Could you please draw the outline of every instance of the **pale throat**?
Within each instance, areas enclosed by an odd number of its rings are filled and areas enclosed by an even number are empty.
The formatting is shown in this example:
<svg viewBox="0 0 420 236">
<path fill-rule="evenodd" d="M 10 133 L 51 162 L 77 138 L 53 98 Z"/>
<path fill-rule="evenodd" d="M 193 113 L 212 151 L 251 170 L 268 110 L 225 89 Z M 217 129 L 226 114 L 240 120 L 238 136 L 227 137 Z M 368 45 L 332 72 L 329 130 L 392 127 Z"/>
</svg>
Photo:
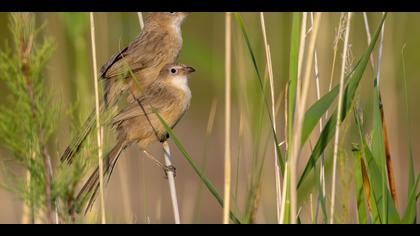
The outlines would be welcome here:
<svg viewBox="0 0 420 236">
<path fill-rule="evenodd" d="M 191 93 L 190 89 L 188 85 L 188 80 L 187 76 L 183 75 L 179 76 L 175 76 L 174 78 L 172 78 L 171 82 L 174 87 L 180 90 L 186 95 L 186 99 L 189 100 L 191 97 Z"/>
</svg>

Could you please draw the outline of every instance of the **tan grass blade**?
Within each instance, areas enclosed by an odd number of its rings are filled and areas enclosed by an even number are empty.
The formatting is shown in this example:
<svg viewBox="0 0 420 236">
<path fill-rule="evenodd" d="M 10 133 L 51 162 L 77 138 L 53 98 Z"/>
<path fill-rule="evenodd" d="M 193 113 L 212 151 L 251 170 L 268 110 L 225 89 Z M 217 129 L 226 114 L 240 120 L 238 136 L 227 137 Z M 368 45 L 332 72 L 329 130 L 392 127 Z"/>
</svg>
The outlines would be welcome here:
<svg viewBox="0 0 420 236">
<path fill-rule="evenodd" d="M 104 177 L 103 162 L 102 155 L 103 149 L 102 145 L 103 137 L 103 131 L 100 124 L 100 117 L 99 94 L 98 75 L 97 68 L 96 51 L 95 32 L 95 28 L 94 17 L 93 12 L 90 12 L 90 17 L 91 37 L 92 53 L 94 78 L 95 98 L 96 123 L 97 133 L 98 156 L 99 170 L 99 177 L 100 199 L 101 221 L 102 225 L 106 223 L 105 213 L 104 190 L 104 182 L 103 175 Z"/>
<path fill-rule="evenodd" d="M 225 160 L 224 167 L 224 197 L 223 220 L 224 225 L 229 223 L 230 202 L 231 180 L 231 141 L 230 143 L 231 135 L 230 127 L 231 117 L 231 13 L 227 12 L 225 15 L 225 151 L 224 156 Z"/>
</svg>

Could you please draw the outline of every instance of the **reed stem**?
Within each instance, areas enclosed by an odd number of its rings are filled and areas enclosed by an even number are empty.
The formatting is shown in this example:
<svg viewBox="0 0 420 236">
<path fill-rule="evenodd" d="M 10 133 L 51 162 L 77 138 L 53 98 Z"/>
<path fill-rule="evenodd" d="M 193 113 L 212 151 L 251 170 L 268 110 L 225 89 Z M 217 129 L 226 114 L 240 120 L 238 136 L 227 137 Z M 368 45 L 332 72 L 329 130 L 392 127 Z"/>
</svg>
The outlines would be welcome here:
<svg viewBox="0 0 420 236">
<path fill-rule="evenodd" d="M 180 224 L 180 217 L 178 204 L 176 188 L 175 179 L 175 174 L 173 170 L 169 169 L 168 168 L 167 175 L 169 184 L 171 200 L 172 200 L 172 205 L 175 223 L 176 224 Z M 172 166 L 171 155 L 169 144 L 166 140 L 162 145 L 163 145 L 165 164 L 167 167 Z"/>
<path fill-rule="evenodd" d="M 93 12 L 90 12 L 91 39 L 92 53 L 94 78 L 95 100 L 96 125 L 97 135 L 98 154 L 99 174 L 99 185 L 100 203 L 101 221 L 102 225 L 106 223 L 105 213 L 104 190 L 104 181 L 103 177 L 104 173 L 103 166 L 103 158 L 102 160 L 103 150 L 102 144 L 103 138 L 103 131 L 100 122 L 99 93 L 98 76 L 97 67 L 96 50 L 95 29 L 95 25 Z"/>
<path fill-rule="evenodd" d="M 301 89 L 299 85 L 297 88 L 296 100 L 296 112 L 294 117 L 293 128 L 295 134 L 292 141 L 291 145 L 290 158 L 290 185 L 291 207 L 291 223 L 296 225 L 297 221 L 297 206 L 298 202 L 297 195 L 297 174 L 298 160 L 301 150 L 301 141 L 303 121 L 304 117 L 310 82 L 310 76 L 312 73 L 312 69 L 314 57 L 306 57 L 305 72 L 303 78 L 297 77 L 303 84 Z M 317 13 L 315 17 L 313 29 L 311 33 L 311 37 L 309 41 L 308 52 L 307 50 L 308 55 L 313 55 L 315 49 L 315 45 L 318 33 L 319 28 L 319 24 L 321 17 L 321 13 Z M 305 13 L 304 14 L 303 19 L 306 20 Z"/>
<path fill-rule="evenodd" d="M 352 15 L 350 11 L 347 15 L 346 28 L 343 49 L 341 71 L 340 77 L 339 94 L 339 98 L 337 114 L 337 119 L 335 131 L 334 149 L 333 156 L 333 165 L 332 184 L 331 197 L 330 220 L 330 224 L 334 223 L 335 204 L 336 186 L 336 179 L 338 151 L 338 145 L 340 133 L 341 120 L 342 108 L 343 104 L 344 86 L 344 82 L 346 62 L 348 51 L 348 46 L 351 17 Z"/>
<path fill-rule="evenodd" d="M 227 12 L 225 15 L 225 146 L 224 159 L 225 159 L 224 166 L 224 197 L 223 220 L 223 224 L 229 224 L 230 201 L 231 181 L 231 141 L 230 143 L 231 135 L 231 97 L 231 13 Z"/>
<path fill-rule="evenodd" d="M 267 40 L 266 29 L 264 17 L 264 13 L 260 11 L 260 19 L 264 42 L 267 66 L 268 70 L 270 90 L 271 99 L 272 117 L 272 125 L 274 129 L 274 132 L 276 132 L 276 114 L 275 110 L 274 87 L 273 73 L 271 55 L 270 47 Z M 277 222 L 280 223 L 281 203 L 282 199 L 281 190 L 280 169 L 277 150 L 277 144 L 274 140 L 274 160 L 275 172 L 276 194 L 276 202 Z"/>
</svg>

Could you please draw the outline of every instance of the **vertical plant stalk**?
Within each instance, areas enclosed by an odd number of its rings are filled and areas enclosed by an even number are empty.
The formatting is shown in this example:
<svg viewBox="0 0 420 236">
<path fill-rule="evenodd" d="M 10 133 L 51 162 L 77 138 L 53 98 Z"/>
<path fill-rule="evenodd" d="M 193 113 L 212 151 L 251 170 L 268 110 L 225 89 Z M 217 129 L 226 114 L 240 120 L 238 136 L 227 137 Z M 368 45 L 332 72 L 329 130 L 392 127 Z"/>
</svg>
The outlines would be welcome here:
<svg viewBox="0 0 420 236">
<path fill-rule="evenodd" d="M 335 68 L 337 56 L 338 48 L 338 44 L 340 40 L 342 33 L 344 27 L 342 23 L 342 19 L 344 19 L 344 13 L 341 13 L 340 16 L 340 20 L 339 25 L 337 31 L 336 37 L 334 41 L 333 52 L 333 56 L 332 67 L 330 76 L 329 89 L 328 91 L 331 91 L 332 87 L 333 77 L 334 79 Z M 325 117 L 327 118 L 328 116 L 328 111 Z"/>
<path fill-rule="evenodd" d="M 168 179 L 170 193 L 173 211 L 175 224 L 179 224 L 181 223 L 179 211 L 179 207 L 177 197 L 176 185 L 175 180 L 175 175 L 174 170 L 168 168 L 168 170 L 166 171 Z M 171 155 L 169 143 L 166 141 L 162 143 L 164 154 L 164 158 L 165 164 L 167 167 L 172 166 Z M 143 19 L 142 14 L 141 12 L 138 12 L 139 22 L 141 30 L 144 28 L 144 23 Z M 146 155 L 150 155 L 146 152 L 145 153 Z"/>
<path fill-rule="evenodd" d="M 29 205 L 24 202 L 23 205 L 21 221 L 21 224 L 29 224 L 34 222 L 34 219 L 33 210 Z M 29 170 L 27 170 L 26 173 L 25 188 L 29 189 L 30 187 L 31 175 Z"/>
<path fill-rule="evenodd" d="M 338 145 L 340 133 L 341 119 L 343 102 L 344 88 L 344 83 L 346 60 L 348 52 L 348 46 L 350 26 L 352 13 L 350 11 L 347 15 L 346 28 L 343 49 L 341 71 L 340 77 L 339 96 L 337 115 L 337 120 L 335 132 L 334 148 L 333 155 L 333 165 L 332 184 L 331 197 L 330 220 L 330 224 L 334 224 L 335 202 L 336 180 L 337 163 L 338 149 Z"/>
<path fill-rule="evenodd" d="M 223 224 L 229 224 L 230 201 L 231 181 L 231 141 L 230 143 L 231 135 L 231 77 L 231 17 L 231 13 L 227 12 L 225 15 L 225 133 L 224 170 L 224 195 L 223 218 Z"/>
<path fill-rule="evenodd" d="M 365 29 L 366 30 L 367 38 L 368 45 L 370 45 L 371 41 L 371 36 L 369 24 L 367 14 L 366 12 L 363 12 L 363 16 Z M 370 56 L 370 61 L 372 69 L 376 68 L 374 66 L 374 62 L 373 53 L 371 53 Z M 383 30 L 382 28 L 381 33 Z"/>
<path fill-rule="evenodd" d="M 287 195 L 287 189 L 288 169 L 289 171 L 288 164 L 289 163 L 286 159 L 283 176 L 283 181 L 282 198 L 280 210 L 280 214 L 279 218 L 280 224 L 284 224 L 285 212 L 285 206 Z M 284 134 L 286 139 L 285 142 L 286 150 L 289 150 L 288 145 L 289 141 L 287 140 L 288 136 L 288 125 L 287 127 L 288 121 L 288 98 L 289 84 L 287 83 L 285 87 L 284 97 L 285 101 L 284 106 Z"/>
<path fill-rule="evenodd" d="M 144 22 L 142 12 L 138 12 L 137 14 L 138 16 L 140 28 L 142 30 L 144 27 Z"/>
<path fill-rule="evenodd" d="M 298 50 L 297 65 L 298 63 L 297 74 L 297 81 L 296 91 L 291 90 L 291 83 L 287 86 L 286 91 L 286 98 L 289 98 L 289 100 L 285 105 L 286 110 L 285 117 L 287 130 L 286 131 L 286 149 L 288 153 L 287 161 L 285 166 L 289 167 L 285 169 L 282 194 L 283 198 L 281 209 L 281 214 L 280 218 L 281 224 L 286 223 L 286 207 L 289 213 L 290 211 L 290 199 L 289 202 L 285 199 L 290 198 L 291 184 L 291 176 L 289 168 L 291 168 L 290 164 L 291 160 L 291 154 L 293 137 L 292 134 L 294 121 L 293 116 L 295 110 L 296 104 L 296 93 L 299 91 L 298 87 L 300 87 L 299 78 L 302 63 L 301 56 L 303 53 L 305 46 L 306 33 L 305 35 L 306 27 L 306 23 L 307 13 L 303 11 L 302 15 L 302 19 L 300 29 L 300 33 L 298 37 L 300 37 Z M 287 94 L 291 94 L 295 92 L 295 96 L 290 96 Z"/>
<path fill-rule="evenodd" d="M 272 125 L 274 129 L 274 132 L 276 132 L 276 114 L 275 109 L 274 88 L 273 73 L 271 55 L 270 47 L 267 40 L 266 29 L 264 17 L 264 13 L 260 11 L 260 17 L 261 25 L 263 36 L 265 48 L 267 68 L 268 68 L 269 79 L 270 89 L 271 100 L 272 116 Z M 278 159 L 277 146 L 276 142 L 274 142 L 274 159 L 275 173 L 276 195 L 276 202 L 277 222 L 280 223 L 280 210 L 282 198 L 281 191 L 280 168 Z"/>
<path fill-rule="evenodd" d="M 287 154 L 283 176 L 283 184 L 282 195 L 283 197 L 281 206 L 280 223 L 283 224 L 289 222 L 289 218 L 290 195 L 290 191 L 288 191 L 290 188 L 290 154 L 292 138 L 293 124 L 293 116 L 295 108 L 295 103 L 296 91 L 298 76 L 297 77 L 299 66 L 299 52 L 300 48 L 298 43 L 301 36 L 299 30 L 299 24 L 306 24 L 300 21 L 300 13 L 293 13 L 292 17 L 291 44 L 289 58 L 290 62 L 289 67 L 289 79 L 286 85 L 285 90 L 285 118 L 284 116 L 285 122 L 284 128 L 285 136 L 285 146 Z M 286 209 L 287 211 L 287 217 L 286 214 Z"/>
<path fill-rule="evenodd" d="M 300 78 L 301 78 L 302 67 L 303 61 L 303 56 L 305 52 L 305 48 L 306 44 L 305 45 L 306 37 L 307 19 L 307 12 L 303 12 L 301 25 L 300 40 L 299 46 L 298 65 L 298 73 L 297 77 L 298 79 L 298 83 L 297 90 L 299 90 L 301 86 L 300 87 L 301 82 Z"/>
<path fill-rule="evenodd" d="M 48 222 L 51 224 L 55 223 L 59 223 L 58 222 L 57 212 L 53 210 L 52 189 L 53 173 L 52 169 L 51 158 L 45 145 L 43 145 L 42 150 L 41 150 L 43 158 L 45 174 L 46 195 L 46 199 L 47 211 Z"/>
<path fill-rule="evenodd" d="M 33 85 L 30 79 L 30 55 L 32 51 L 34 41 L 35 33 L 31 27 L 32 23 L 30 18 L 34 16 L 28 15 L 32 13 L 24 13 L 21 18 L 22 24 L 26 24 L 27 28 L 23 28 L 23 30 L 29 30 L 28 39 L 22 36 L 20 44 L 20 57 L 22 74 L 23 74 L 24 85 L 30 100 L 32 116 L 32 120 L 37 118 L 36 99 L 34 90 Z M 52 168 L 51 159 L 46 144 L 44 136 L 44 131 L 42 127 L 39 127 L 38 131 L 39 141 L 39 147 L 41 155 L 43 159 L 43 165 L 45 180 L 45 204 L 46 208 L 47 222 L 51 224 L 58 221 L 54 221 L 54 215 L 52 195 L 52 190 L 53 172 Z M 30 172 L 27 180 L 30 181 Z"/>
<path fill-rule="evenodd" d="M 28 95 L 31 101 L 32 117 L 35 117 L 35 114 L 33 98 L 33 92 L 32 87 L 29 80 L 29 70 L 28 59 L 30 51 L 32 47 L 33 37 L 31 36 L 26 43 L 22 37 L 21 41 L 21 45 L 20 58 L 22 65 L 22 72 L 24 76 L 24 81 Z M 35 222 L 35 212 L 32 205 L 30 208 L 27 204 L 24 204 L 24 212 L 23 219 L 27 218 L 28 222 L 27 223 L 31 222 Z M 26 179 L 27 183 L 26 184 L 27 188 L 30 189 L 31 175 L 30 169 L 29 171 L 28 169 Z M 49 217 L 48 202 L 48 190 L 49 186 L 47 184 L 46 191 L 47 214 Z M 31 160 L 35 158 L 35 154 L 32 150 Z M 26 217 L 24 213 L 29 213 L 30 217 Z M 47 218 L 50 220 L 50 217 Z"/>
<path fill-rule="evenodd" d="M 281 204 L 280 219 L 279 218 L 280 224 L 284 224 L 285 220 L 286 205 L 287 203 L 286 198 L 287 200 L 287 190 L 288 184 L 287 184 L 290 178 L 289 175 L 289 163 L 288 160 L 285 164 L 284 179 L 283 183 L 283 188 L 282 190 L 283 196 Z"/>
<path fill-rule="evenodd" d="M 325 199 L 326 195 L 325 186 L 325 161 L 323 153 L 321 156 L 320 169 L 320 173 L 319 177 L 321 190 L 321 194 L 319 194 L 316 206 L 314 219 L 314 223 L 317 221 L 318 215 L 319 210 L 321 202 L 321 198 Z M 319 71 L 318 58 L 317 51 L 315 48 L 314 53 L 314 68 L 315 72 L 316 92 L 317 100 L 320 100 L 321 96 L 320 87 L 320 80 Z M 323 117 L 321 117 L 319 123 L 319 127 L 320 133 L 322 132 L 323 128 Z M 313 26 L 314 21 L 313 12 L 310 13 L 311 27 L 311 31 Z"/>
<path fill-rule="evenodd" d="M 180 217 L 178 204 L 175 180 L 175 175 L 173 170 L 169 169 L 167 172 L 171 198 L 172 202 L 173 213 L 174 215 L 175 224 L 180 224 Z M 169 145 L 167 141 L 166 141 L 161 145 L 163 145 L 165 164 L 167 166 L 172 166 L 170 149 Z"/>
<path fill-rule="evenodd" d="M 97 66 L 96 54 L 95 25 L 93 12 L 90 12 L 91 39 L 92 53 L 94 78 L 95 100 L 96 123 L 97 137 L 98 153 L 99 175 L 100 210 L 101 214 L 101 223 L 104 224 L 106 223 L 105 213 L 104 190 L 104 178 L 103 161 L 102 156 L 103 152 L 102 148 L 102 141 L 103 131 L 100 122 L 99 92 Z"/>
<path fill-rule="evenodd" d="M 386 164 L 388 180 L 392 198 L 397 209 L 398 207 L 398 200 L 397 195 L 396 184 L 392 161 L 391 157 L 390 148 L 386 123 L 384 115 L 384 108 L 381 93 L 379 88 L 380 80 L 380 71 L 383 53 L 383 48 L 385 21 L 383 25 L 382 25 L 380 42 L 378 56 L 378 61 L 376 75 L 377 82 L 376 85 L 378 88 L 379 95 L 380 111 L 381 115 L 382 127 L 384 138 L 385 153 L 386 159 Z"/>
<path fill-rule="evenodd" d="M 128 173 L 127 171 L 123 171 L 125 167 L 120 164 L 116 167 L 119 171 L 118 172 L 120 182 L 121 190 L 122 200 L 124 215 L 126 221 L 129 223 L 132 206 L 131 207 L 130 189 L 128 185 L 128 176 L 127 178 Z M 142 30 L 144 26 L 144 22 L 142 12 L 137 12 L 137 14 L 139 22 L 140 30 Z"/>
<path fill-rule="evenodd" d="M 306 65 L 304 77 L 297 79 L 303 82 L 302 88 L 297 87 L 296 101 L 296 112 L 294 116 L 293 128 L 294 134 L 293 139 L 291 144 L 290 157 L 290 186 L 291 208 L 291 223 L 296 225 L 297 221 L 297 174 L 298 158 L 300 154 L 301 139 L 302 133 L 302 129 L 305 110 L 309 89 L 311 79 L 312 69 L 314 57 L 310 56 L 306 58 Z M 308 49 L 308 55 L 313 55 L 315 49 L 315 45 L 318 33 L 320 20 L 321 18 L 321 13 L 316 13 L 315 18 Z"/>
<path fill-rule="evenodd" d="M 376 75 L 377 83 L 379 94 L 380 109 L 384 139 L 385 152 L 386 156 L 387 173 L 390 190 L 392 198 L 396 207 L 398 208 L 398 200 L 397 195 L 395 178 L 391 156 L 387 128 L 384 115 L 384 106 L 383 106 L 381 93 L 379 89 L 380 75 L 380 67 L 382 59 L 383 47 L 384 33 L 385 23 L 383 23 L 381 31 L 381 35 L 378 54 L 378 62 L 376 70 Z M 366 33 L 367 35 L 368 45 L 371 41 L 371 36 L 369 24 L 366 11 L 363 14 Z M 370 59 L 372 69 L 375 69 L 374 64 L 373 54 L 371 54 Z"/>
</svg>

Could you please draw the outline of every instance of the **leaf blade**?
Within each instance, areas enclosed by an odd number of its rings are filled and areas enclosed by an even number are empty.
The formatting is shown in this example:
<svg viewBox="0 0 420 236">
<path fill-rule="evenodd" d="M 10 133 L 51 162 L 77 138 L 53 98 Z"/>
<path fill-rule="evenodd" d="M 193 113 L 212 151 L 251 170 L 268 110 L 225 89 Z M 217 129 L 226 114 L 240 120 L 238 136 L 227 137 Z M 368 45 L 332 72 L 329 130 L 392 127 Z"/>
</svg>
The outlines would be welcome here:
<svg viewBox="0 0 420 236">
<path fill-rule="evenodd" d="M 355 94 L 358 87 L 360 81 L 367 65 L 371 54 L 377 41 L 383 24 L 386 18 L 387 14 L 384 14 L 376 32 L 375 33 L 369 46 L 361 58 L 359 63 L 356 66 L 348 81 L 343 98 L 342 121 L 345 119 L 347 114 L 351 109 Z M 325 126 L 311 154 L 303 172 L 300 177 L 298 184 L 298 188 L 300 187 L 307 176 L 308 176 L 309 172 L 313 170 L 315 164 L 333 136 L 335 131 L 335 125 L 337 121 L 336 114 L 337 110 L 331 115 L 331 116 Z"/>
<path fill-rule="evenodd" d="M 179 140 L 173 131 L 162 117 L 157 111 L 154 111 L 160 121 L 165 128 L 174 143 L 182 154 L 186 161 L 188 162 L 200 179 L 202 181 L 209 191 L 215 198 L 219 204 L 223 207 L 224 203 L 224 201 L 222 197 L 218 192 L 214 185 L 211 182 L 204 174 L 202 170 L 197 166 L 185 148 Z M 230 211 L 230 216 L 231 220 L 237 224 L 241 223 L 239 219 L 236 217 L 232 211 Z"/>
</svg>

